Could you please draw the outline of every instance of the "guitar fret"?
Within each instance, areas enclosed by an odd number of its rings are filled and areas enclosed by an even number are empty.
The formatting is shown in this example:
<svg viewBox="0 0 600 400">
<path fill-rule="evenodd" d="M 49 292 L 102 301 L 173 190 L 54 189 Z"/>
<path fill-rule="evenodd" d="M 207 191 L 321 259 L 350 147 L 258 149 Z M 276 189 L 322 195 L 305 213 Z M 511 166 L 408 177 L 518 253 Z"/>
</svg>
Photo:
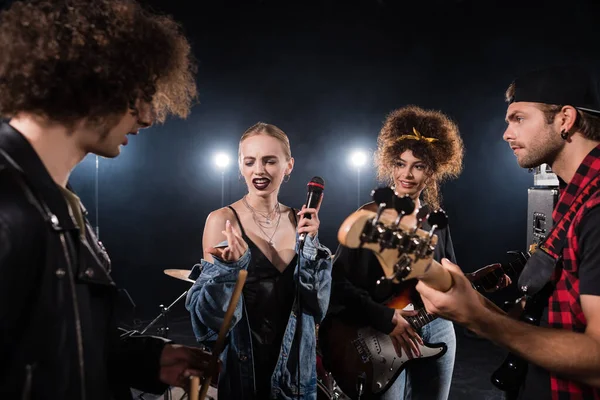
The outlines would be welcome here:
<svg viewBox="0 0 600 400">
<path fill-rule="evenodd" d="M 415 317 L 411 316 L 407 317 L 406 318 L 409 323 L 414 329 L 418 329 L 419 327 Z"/>
<path fill-rule="evenodd" d="M 501 265 L 501 267 L 484 275 L 473 282 L 474 285 L 479 286 L 479 289 L 491 289 L 495 287 L 499 279 L 505 274 L 509 276 L 513 282 L 523 269 L 526 262 L 526 260 L 518 259 L 517 260 Z M 428 313 L 425 308 L 423 308 L 418 310 L 417 314 L 413 316 L 409 316 L 405 318 L 414 329 L 419 329 L 438 318 L 436 315 Z"/>
<path fill-rule="evenodd" d="M 501 279 L 504 274 L 508 275 L 513 282 L 517 279 L 524 267 L 526 261 L 520 258 L 513 261 L 509 262 L 505 264 L 501 264 L 500 268 L 490 272 L 479 278 L 476 280 L 480 283 L 473 282 L 477 286 L 483 287 L 484 290 L 489 290 L 494 289 L 499 279 Z"/>
</svg>

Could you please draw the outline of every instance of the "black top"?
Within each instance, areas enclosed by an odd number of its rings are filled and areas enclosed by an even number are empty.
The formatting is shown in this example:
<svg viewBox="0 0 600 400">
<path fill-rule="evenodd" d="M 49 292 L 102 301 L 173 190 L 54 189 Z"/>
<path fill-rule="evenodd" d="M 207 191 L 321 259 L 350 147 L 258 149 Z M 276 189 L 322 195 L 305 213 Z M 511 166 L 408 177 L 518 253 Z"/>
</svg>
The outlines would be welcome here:
<svg viewBox="0 0 600 400">
<path fill-rule="evenodd" d="M 233 212 L 240 226 L 242 236 L 248 245 L 251 253 L 251 259 L 248 269 L 248 275 L 242 292 L 249 321 L 252 344 L 257 398 L 262 399 L 270 398 L 271 378 L 278 360 L 284 332 L 288 322 L 293 305 L 295 293 L 294 271 L 298 255 L 296 254 L 286 268 L 281 273 L 246 234 L 237 213 L 233 207 L 228 206 Z M 296 216 L 293 212 L 296 225 L 297 223 Z"/>
<path fill-rule="evenodd" d="M 600 296 L 600 235 L 598 235 L 600 224 L 600 207 L 595 207 L 589 211 L 576 228 L 578 232 L 579 256 L 580 263 L 579 268 L 580 295 L 586 294 Z M 530 364 L 524 385 L 518 398 L 521 399 L 530 399 L 534 398 L 545 399 L 551 399 L 550 377 L 548 371 L 536 365 Z M 540 321 L 540 326 L 548 326 L 548 308 L 546 307 Z"/>
<path fill-rule="evenodd" d="M 395 294 L 403 290 L 409 285 L 414 285 L 416 281 L 412 280 L 399 284 L 376 284 L 384 273 L 377 258 L 371 250 L 365 249 L 350 249 L 340 245 L 337 250 L 333 263 L 331 295 L 328 314 L 340 314 L 362 324 L 367 324 L 380 331 L 389 334 L 394 328 L 392 321 L 394 309 L 381 304 Z M 443 258 L 448 258 L 455 264 L 456 260 L 450 234 L 449 227 L 434 231 L 438 238 L 438 243 L 434 252 L 434 259 L 439 261 Z M 418 293 L 414 291 L 414 302 L 421 303 Z M 431 228 L 426 222 L 422 228 L 427 231 Z"/>
</svg>

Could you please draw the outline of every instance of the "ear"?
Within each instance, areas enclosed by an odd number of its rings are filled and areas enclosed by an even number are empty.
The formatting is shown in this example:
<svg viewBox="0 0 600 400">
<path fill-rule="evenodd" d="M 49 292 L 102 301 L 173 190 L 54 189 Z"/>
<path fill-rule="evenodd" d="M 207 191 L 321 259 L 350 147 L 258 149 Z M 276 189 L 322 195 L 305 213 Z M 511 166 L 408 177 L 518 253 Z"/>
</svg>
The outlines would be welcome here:
<svg viewBox="0 0 600 400">
<path fill-rule="evenodd" d="M 286 165 L 285 175 L 290 175 L 293 170 L 294 164 L 294 159 L 292 156 L 287 162 L 287 167 Z"/>
<path fill-rule="evenodd" d="M 571 132 L 572 129 L 576 121 L 578 114 L 577 110 L 571 106 L 564 106 L 557 115 L 557 120 L 560 122 L 559 131 Z"/>
</svg>

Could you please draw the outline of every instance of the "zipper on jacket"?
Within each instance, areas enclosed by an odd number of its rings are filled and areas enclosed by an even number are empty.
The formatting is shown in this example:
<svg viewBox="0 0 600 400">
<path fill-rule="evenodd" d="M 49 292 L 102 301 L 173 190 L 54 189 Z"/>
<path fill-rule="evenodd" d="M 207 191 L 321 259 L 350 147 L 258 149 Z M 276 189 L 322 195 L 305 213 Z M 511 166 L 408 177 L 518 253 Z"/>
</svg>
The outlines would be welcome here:
<svg viewBox="0 0 600 400">
<path fill-rule="evenodd" d="M 64 231 L 59 233 L 65 256 L 72 295 L 75 318 L 75 324 L 77 340 L 78 354 L 79 368 L 81 383 L 81 399 L 85 400 L 86 396 L 85 384 L 84 361 L 83 346 L 81 322 L 80 317 L 75 285 L 74 275 L 71 262 L 71 259 L 68 251 Z"/>
<path fill-rule="evenodd" d="M 21 399 L 24 400 L 29 400 L 31 397 L 31 393 L 33 376 L 33 372 L 35 365 L 29 364 L 28 363 L 25 367 L 26 373 L 25 381 Z"/>
</svg>

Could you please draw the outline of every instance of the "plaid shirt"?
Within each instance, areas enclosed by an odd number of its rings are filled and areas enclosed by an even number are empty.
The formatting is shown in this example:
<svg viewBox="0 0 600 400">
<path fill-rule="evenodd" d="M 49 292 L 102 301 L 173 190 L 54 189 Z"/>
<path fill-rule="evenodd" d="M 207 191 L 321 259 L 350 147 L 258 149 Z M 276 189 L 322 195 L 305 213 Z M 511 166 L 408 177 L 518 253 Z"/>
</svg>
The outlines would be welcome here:
<svg viewBox="0 0 600 400">
<path fill-rule="evenodd" d="M 597 190 L 600 185 L 600 144 L 588 154 L 577 170 L 569 185 L 561 185 L 560 198 L 553 212 L 553 219 L 557 224 L 554 234 L 546 243 L 546 251 L 557 259 L 560 244 L 557 238 L 559 232 L 564 232 L 567 226 L 566 240 L 562 253 L 563 258 L 562 267 L 556 270 L 554 274 L 556 288 L 549 300 L 548 319 L 550 327 L 578 332 L 585 332 L 587 322 L 580 303 L 579 278 L 579 267 L 578 262 L 580 258 L 577 232 L 577 228 L 587 211 L 600 203 L 600 190 Z M 574 381 L 561 378 L 550 373 L 552 400 L 573 399 L 589 399 L 600 400 L 600 390 Z M 568 223 L 572 218 L 572 224 Z"/>
</svg>

